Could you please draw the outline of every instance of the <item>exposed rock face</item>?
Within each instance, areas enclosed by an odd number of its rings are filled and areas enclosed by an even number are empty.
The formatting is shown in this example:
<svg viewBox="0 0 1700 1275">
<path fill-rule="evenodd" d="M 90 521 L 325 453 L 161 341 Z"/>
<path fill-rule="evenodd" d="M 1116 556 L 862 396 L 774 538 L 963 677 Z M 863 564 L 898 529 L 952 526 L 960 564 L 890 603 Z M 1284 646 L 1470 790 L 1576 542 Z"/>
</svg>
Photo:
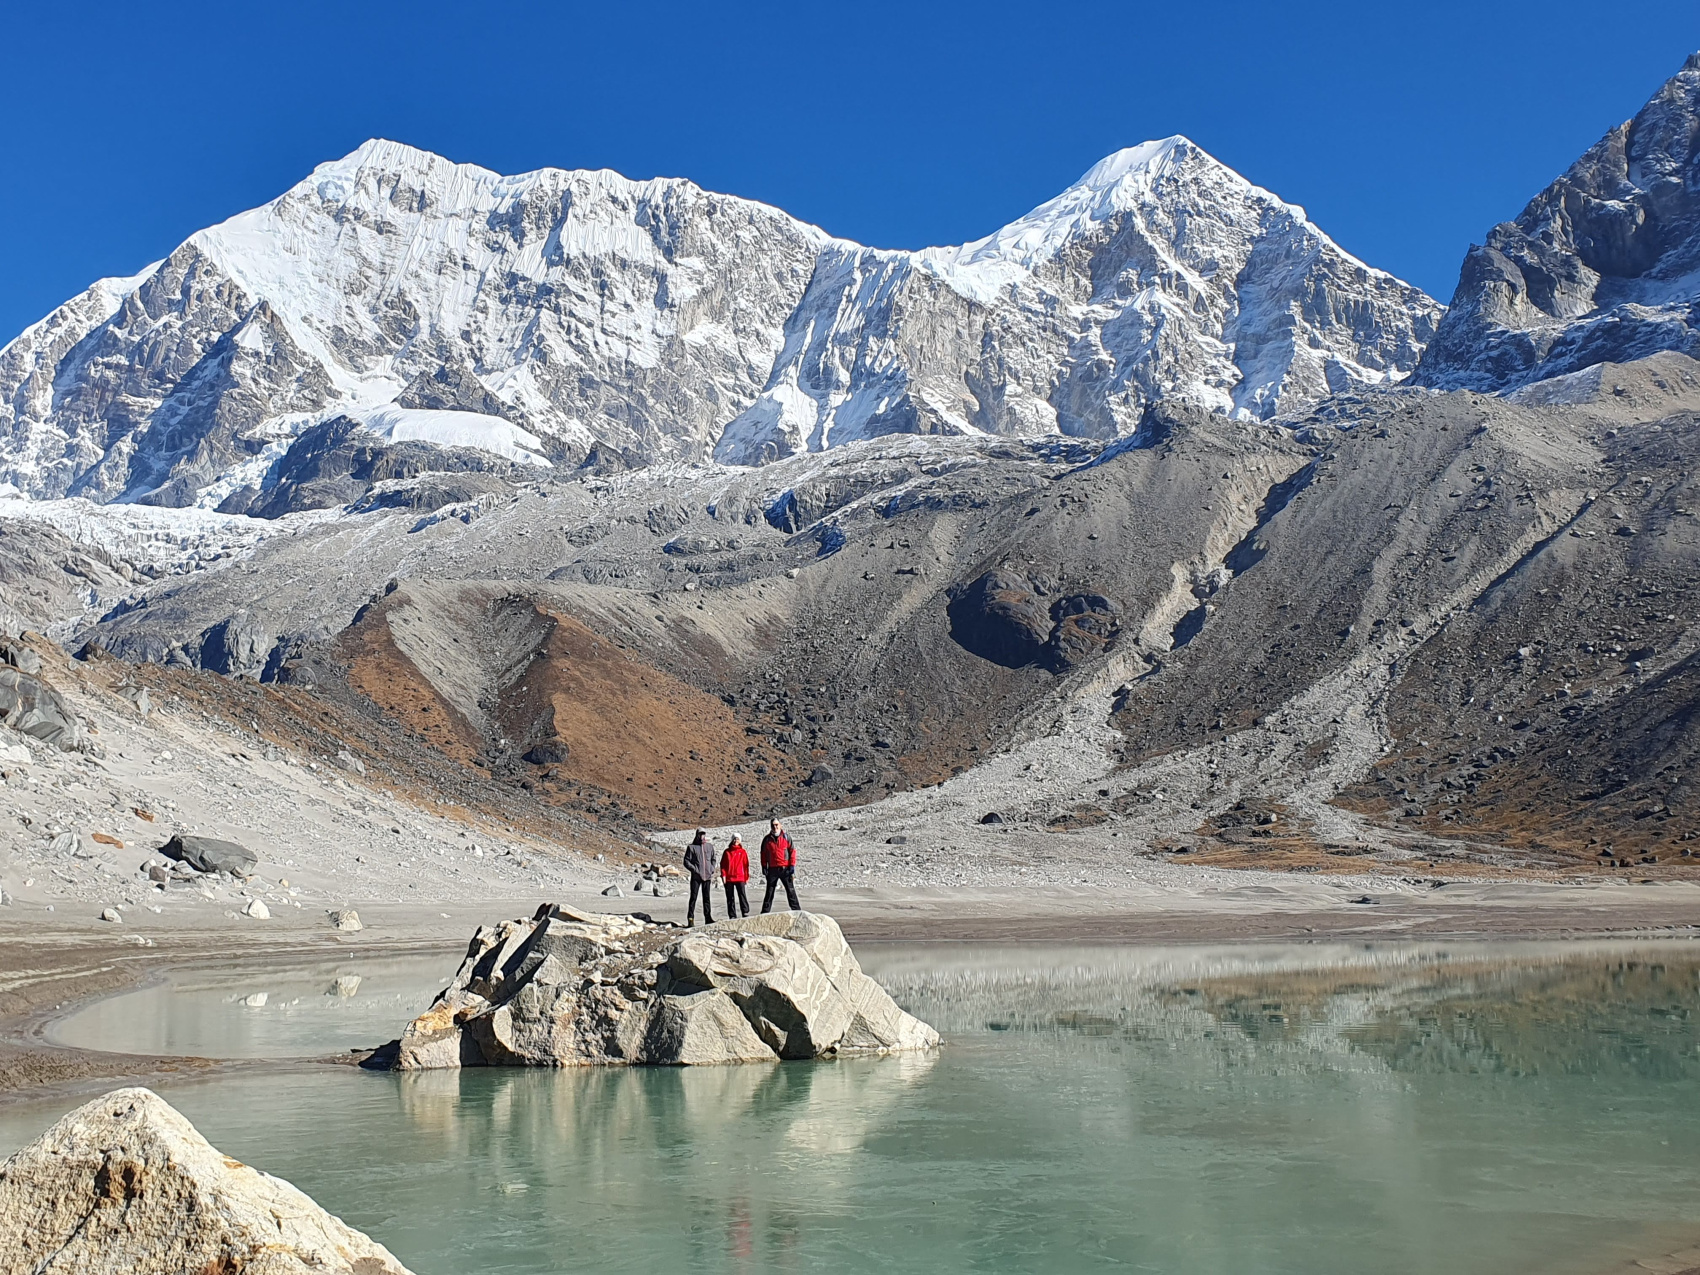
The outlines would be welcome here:
<svg viewBox="0 0 1700 1275">
<path fill-rule="evenodd" d="M 1119 635 L 1121 609 L 1116 603 L 1099 594 L 1083 593 L 1060 598 L 1052 604 L 1051 612 L 1056 624 L 1047 642 L 1046 657 L 1052 669 L 1063 671 L 1087 662 L 1107 651 Z"/>
<path fill-rule="evenodd" d="M 420 484 L 386 503 L 432 508 L 507 488 L 501 478 L 521 473 L 528 466 L 477 448 L 440 446 L 419 440 L 386 443 L 353 418 L 342 416 L 309 429 L 296 440 L 265 479 L 265 487 L 250 485 L 224 499 L 218 511 L 273 519 L 292 512 L 354 504 L 389 480 L 417 478 L 423 475 L 477 475 L 469 480 L 439 479 L 428 485 Z M 430 488 L 437 487 L 441 498 L 431 501 Z"/>
<path fill-rule="evenodd" d="M 1030 580 L 1010 571 L 995 568 L 975 579 L 951 605 L 952 635 L 966 650 L 1008 667 L 1019 667 L 1036 662 L 1051 632 L 1050 612 L 1037 595 Z"/>
<path fill-rule="evenodd" d="M 1695 54 L 1633 119 L 1613 129 L 1527 206 L 1515 221 L 1499 225 L 1466 257 L 1451 307 L 1422 360 L 1417 382 L 1445 388 L 1502 390 L 1607 362 L 1627 362 L 1664 350 L 1700 352 L 1700 137 L 1700 54 Z"/>
<path fill-rule="evenodd" d="M 98 546 L 78 542 L 59 528 L 18 518 L 7 518 L 0 512 L 0 632 L 16 633 L 24 629 L 47 630 L 69 605 L 73 609 L 93 596 L 120 594 L 139 582 L 134 573 Z"/>
<path fill-rule="evenodd" d="M 146 1088 L 119 1089 L 74 1111 L 0 1166 L 0 1275 L 235 1275 L 407 1275 L 406 1269 L 381 1245 L 332 1216 L 292 1185 L 219 1154 L 174 1108 Z"/>
<path fill-rule="evenodd" d="M 31 647 L 20 640 L 8 639 L 0 639 L 0 662 L 13 667 L 26 675 L 39 675 L 42 666 L 40 655 Z"/>
<path fill-rule="evenodd" d="M 721 423 L 754 397 L 768 374 L 784 321 L 807 283 L 825 234 L 762 204 L 708 193 L 680 179 L 633 182 L 610 172 L 545 170 L 510 178 L 390 142 L 374 141 L 313 173 L 274 202 L 192 236 L 165 260 L 132 279 L 102 281 L 0 351 L 0 476 L 32 494 L 212 504 L 262 477 L 292 434 L 315 419 L 387 404 L 508 435 L 518 422 L 554 440 L 562 454 L 584 455 L 597 440 L 650 455 L 701 455 Z"/>
<path fill-rule="evenodd" d="M 396 1067 L 407 1070 L 480 1065 L 566 1066 L 608 1064 L 695 1065 L 928 1049 L 940 1043 L 937 1032 L 904 1012 L 863 972 L 832 918 L 804 912 L 775 914 L 724 922 L 685 933 L 622 916 L 579 913 L 546 904 L 533 919 L 480 928 L 452 984 L 403 1032 Z"/>
<path fill-rule="evenodd" d="M 1095 166 L 1075 187 L 999 232 L 959 248 L 894 253 L 843 242 L 761 204 L 705 192 L 687 181 L 548 169 L 511 178 L 379 140 L 313 173 L 272 203 L 200 232 L 136 278 L 103 280 L 0 349 L 0 479 L 37 498 L 73 495 L 274 515 L 354 501 L 367 484 L 360 472 L 394 460 L 417 474 L 418 458 L 347 438 L 291 442 L 340 418 L 365 435 L 424 448 L 475 449 L 535 468 L 581 463 L 597 472 L 711 454 L 741 464 L 893 433 L 1116 436 L 1133 431 L 1147 402 L 1171 397 L 1258 419 L 1343 388 L 1399 380 L 1413 368 L 1441 310 L 1425 294 L 1344 254 L 1297 209 L 1247 182 L 1181 137 L 1124 150 Z"/>
<path fill-rule="evenodd" d="M 0 721 L 15 731 L 32 736 L 63 751 L 83 751 L 88 749 L 89 741 L 81 723 L 57 692 L 39 677 L 23 672 L 20 668 L 0 665 Z"/>
<path fill-rule="evenodd" d="M 275 638 L 248 608 L 243 608 L 212 626 L 202 636 L 199 651 L 201 666 L 229 676 L 258 676 L 264 671 L 275 644 Z"/>
</svg>

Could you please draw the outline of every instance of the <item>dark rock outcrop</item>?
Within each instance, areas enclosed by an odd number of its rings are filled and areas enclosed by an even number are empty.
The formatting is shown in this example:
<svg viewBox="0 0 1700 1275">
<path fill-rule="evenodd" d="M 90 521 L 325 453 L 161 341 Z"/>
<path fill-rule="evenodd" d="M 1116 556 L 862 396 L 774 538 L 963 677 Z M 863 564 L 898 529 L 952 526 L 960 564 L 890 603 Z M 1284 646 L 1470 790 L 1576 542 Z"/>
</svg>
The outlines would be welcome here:
<svg viewBox="0 0 1700 1275">
<path fill-rule="evenodd" d="M 55 690 L 40 678 L 8 665 L 0 668 L 0 722 L 20 733 L 28 735 L 63 751 L 87 751 L 89 743 L 81 722 Z"/>
<path fill-rule="evenodd" d="M 17 669 L 23 673 L 33 675 L 39 674 L 42 666 L 40 655 L 30 646 L 17 639 L 0 639 L 0 662 Z"/>
<path fill-rule="evenodd" d="M 462 411 L 498 417 L 523 425 L 528 424 L 524 413 L 492 394 L 463 359 L 452 353 L 439 367 L 421 370 L 396 399 L 397 405 L 403 408 Z"/>
<path fill-rule="evenodd" d="M 801 482 L 783 492 L 765 511 L 765 519 L 776 529 L 789 533 L 796 533 L 867 496 L 912 478 L 919 472 L 918 467 L 907 465 L 885 465 L 866 470 L 856 470 L 841 474 L 825 474 Z"/>
<path fill-rule="evenodd" d="M 354 503 L 366 496 L 376 483 L 439 474 L 479 474 L 498 478 L 519 476 L 526 467 L 478 448 L 446 447 L 419 441 L 390 442 L 364 429 L 359 422 L 345 415 L 307 429 L 278 462 L 264 489 L 245 488 L 220 504 L 220 511 L 271 519 L 290 513 Z M 478 491 L 500 489 L 504 483 L 479 483 Z"/>
<path fill-rule="evenodd" d="M 238 611 L 210 628 L 202 635 L 199 647 L 200 667 L 226 675 L 258 677 L 266 668 L 270 654 L 276 644 L 276 639 L 252 613 L 245 609 Z"/>
<path fill-rule="evenodd" d="M 450 473 L 427 473 L 412 482 L 370 491 L 353 505 L 350 512 L 359 513 L 388 509 L 406 509 L 421 513 L 431 513 L 448 506 L 476 502 L 490 503 L 513 490 L 511 485 L 501 474 L 469 471 Z"/>
<path fill-rule="evenodd" d="M 1055 626 L 1046 644 L 1045 659 L 1048 666 L 1059 672 L 1072 668 L 1104 653 L 1114 641 L 1119 631 L 1121 609 L 1116 603 L 1098 594 L 1076 594 L 1052 603 L 1051 612 Z"/>
<path fill-rule="evenodd" d="M 986 659 L 1013 669 L 1037 663 L 1053 628 L 1049 610 L 1026 577 L 1001 568 L 988 571 L 969 584 L 948 606 L 952 638 L 967 650 Z"/>
<path fill-rule="evenodd" d="M 963 589 L 948 604 L 952 638 L 970 652 L 1011 669 L 1037 665 L 1062 673 L 1106 651 L 1118 635 L 1120 608 L 1106 597 L 1093 593 L 1074 594 L 1046 603 L 1039 585 L 1027 577 L 1002 568 L 986 572 Z"/>
<path fill-rule="evenodd" d="M 238 843 L 187 834 L 176 834 L 157 851 L 168 858 L 185 863 L 201 872 L 223 872 L 239 876 L 246 876 L 252 873 L 258 862 L 257 855 Z"/>
</svg>

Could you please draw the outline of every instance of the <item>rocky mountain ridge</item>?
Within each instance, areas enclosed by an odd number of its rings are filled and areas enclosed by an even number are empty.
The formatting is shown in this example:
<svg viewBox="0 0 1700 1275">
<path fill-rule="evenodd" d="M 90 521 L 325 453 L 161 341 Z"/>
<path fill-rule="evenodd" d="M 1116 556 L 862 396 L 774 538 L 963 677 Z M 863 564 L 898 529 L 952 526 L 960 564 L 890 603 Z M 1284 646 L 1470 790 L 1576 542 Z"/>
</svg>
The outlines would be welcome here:
<svg viewBox="0 0 1700 1275">
<path fill-rule="evenodd" d="M 1297 209 L 1249 183 L 1181 137 L 1112 155 L 1055 200 L 993 235 L 960 248 L 895 253 L 846 243 L 761 204 L 706 192 L 686 181 L 547 169 L 509 178 L 390 142 L 371 141 L 264 206 L 201 232 L 132 279 L 102 281 L 0 349 L 0 480 L 28 496 L 272 510 L 265 500 L 302 433 L 338 417 L 391 439 L 477 447 L 523 463 L 604 468 L 710 456 L 743 464 L 891 433 L 1116 436 L 1134 433 L 1148 404 L 1172 398 L 1259 419 L 1339 389 L 1397 381 L 1413 368 L 1441 312 L 1423 293 L 1345 255 Z"/>
<path fill-rule="evenodd" d="M 1449 312 L 1423 358 L 1415 383 L 1444 388 L 1502 391 L 1609 362 L 1629 362 L 1663 350 L 1700 353 L 1700 54 L 1694 54 L 1633 118 L 1614 128 L 1532 201 L 1515 220 L 1494 227 L 1484 244 L 1469 249 Z"/>
<path fill-rule="evenodd" d="M 1059 196 L 991 235 L 960 247 L 901 254 L 835 245 L 823 253 L 760 398 L 725 428 L 716 457 L 744 464 L 889 433 L 1043 435 L 1112 439 L 1133 434 L 1151 403 L 1172 399 L 1251 420 L 1300 409 L 1336 391 L 1402 380 L 1433 332 L 1441 309 L 1420 291 L 1343 253 L 1297 209 L 1245 180 L 1181 136 L 1118 151 Z"/>
</svg>

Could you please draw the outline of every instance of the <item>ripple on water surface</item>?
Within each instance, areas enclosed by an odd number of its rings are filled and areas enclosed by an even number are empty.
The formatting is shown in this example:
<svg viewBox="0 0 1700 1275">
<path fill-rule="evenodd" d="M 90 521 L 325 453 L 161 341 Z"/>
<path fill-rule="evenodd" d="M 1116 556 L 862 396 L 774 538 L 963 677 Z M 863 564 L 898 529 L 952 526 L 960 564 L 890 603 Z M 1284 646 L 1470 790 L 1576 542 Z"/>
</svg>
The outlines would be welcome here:
<svg viewBox="0 0 1700 1275">
<path fill-rule="evenodd" d="M 1435 1275 L 1596 1272 L 1700 1240 L 1691 1202 L 1700 1188 L 1700 947 L 1674 944 L 1149 950 L 869 949 L 866 963 L 906 1005 L 946 1031 L 947 1047 L 933 1056 L 834 1063 L 549 1072 L 490 1070 L 394 1076 L 328 1068 L 252 1071 L 170 1087 L 165 1093 L 222 1150 L 287 1178 L 386 1244 L 422 1275 L 467 1271 L 1095 1271 Z M 376 1014 L 351 1044 L 390 1034 L 447 970 L 390 970 L 399 1007 Z M 0 1147 L 18 1146 L 58 1114 L 39 1107 L 0 1114 Z M 241 1020 L 240 979 L 193 1012 Z M 277 1053 L 318 1053 L 336 1033 L 315 1023 L 312 1049 L 278 1044 Z"/>
</svg>

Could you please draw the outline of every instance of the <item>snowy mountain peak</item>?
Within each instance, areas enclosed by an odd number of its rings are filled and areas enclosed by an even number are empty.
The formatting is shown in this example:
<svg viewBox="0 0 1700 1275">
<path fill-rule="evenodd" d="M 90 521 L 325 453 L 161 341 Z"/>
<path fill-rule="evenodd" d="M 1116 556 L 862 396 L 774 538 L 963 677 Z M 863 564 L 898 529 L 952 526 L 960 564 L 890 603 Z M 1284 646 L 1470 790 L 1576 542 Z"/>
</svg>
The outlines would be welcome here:
<svg viewBox="0 0 1700 1275">
<path fill-rule="evenodd" d="M 929 256 L 942 266 L 997 262 L 1031 269 L 1057 253 L 1088 226 L 1136 206 L 1163 179 L 1189 160 L 1196 160 L 1232 184 L 1250 188 L 1250 184 L 1180 135 L 1119 150 L 1097 163 L 1065 191 L 988 236 L 956 248 L 929 250 Z"/>
<path fill-rule="evenodd" d="M 972 299 L 979 300 L 1014 279 L 1014 271 L 1031 271 L 1092 231 L 1092 226 L 1123 214 L 1154 206 L 1226 209 L 1237 204 L 1255 207 L 1296 226 L 1309 225 L 1306 211 L 1255 185 L 1181 134 L 1119 150 L 1101 160 L 1065 191 L 990 235 L 958 247 L 925 249 L 921 256 L 939 274 Z M 1356 266 L 1372 270 L 1315 230 L 1315 236 Z"/>
<path fill-rule="evenodd" d="M 458 164 L 433 152 L 388 139 L 375 137 L 367 140 L 342 157 L 319 164 L 300 185 L 308 185 L 330 180 L 355 178 L 362 170 L 373 168 L 387 172 L 425 172 L 435 169 L 466 170 L 468 176 L 497 180 L 501 175 L 475 165 Z"/>
<path fill-rule="evenodd" d="M 1189 139 L 1179 134 L 1158 140 L 1149 141 L 1117 151 L 1101 160 L 1085 173 L 1071 189 L 1086 188 L 1102 191 L 1116 184 L 1132 173 L 1143 173 L 1158 169 L 1183 148 L 1195 149 Z"/>
<path fill-rule="evenodd" d="M 1109 438 L 1133 433 L 1152 401 L 1176 397 L 1230 415 L 1262 419 L 1350 386 L 1396 382 L 1410 373 L 1442 310 L 1424 293 L 1347 255 L 1310 223 L 1303 210 L 1252 184 L 1181 136 L 1116 151 L 1058 196 L 981 240 L 907 255 L 848 249 L 824 253 L 762 397 L 726 427 L 715 453 L 723 460 L 747 463 L 891 433 L 1067 434 Z"/>
</svg>

